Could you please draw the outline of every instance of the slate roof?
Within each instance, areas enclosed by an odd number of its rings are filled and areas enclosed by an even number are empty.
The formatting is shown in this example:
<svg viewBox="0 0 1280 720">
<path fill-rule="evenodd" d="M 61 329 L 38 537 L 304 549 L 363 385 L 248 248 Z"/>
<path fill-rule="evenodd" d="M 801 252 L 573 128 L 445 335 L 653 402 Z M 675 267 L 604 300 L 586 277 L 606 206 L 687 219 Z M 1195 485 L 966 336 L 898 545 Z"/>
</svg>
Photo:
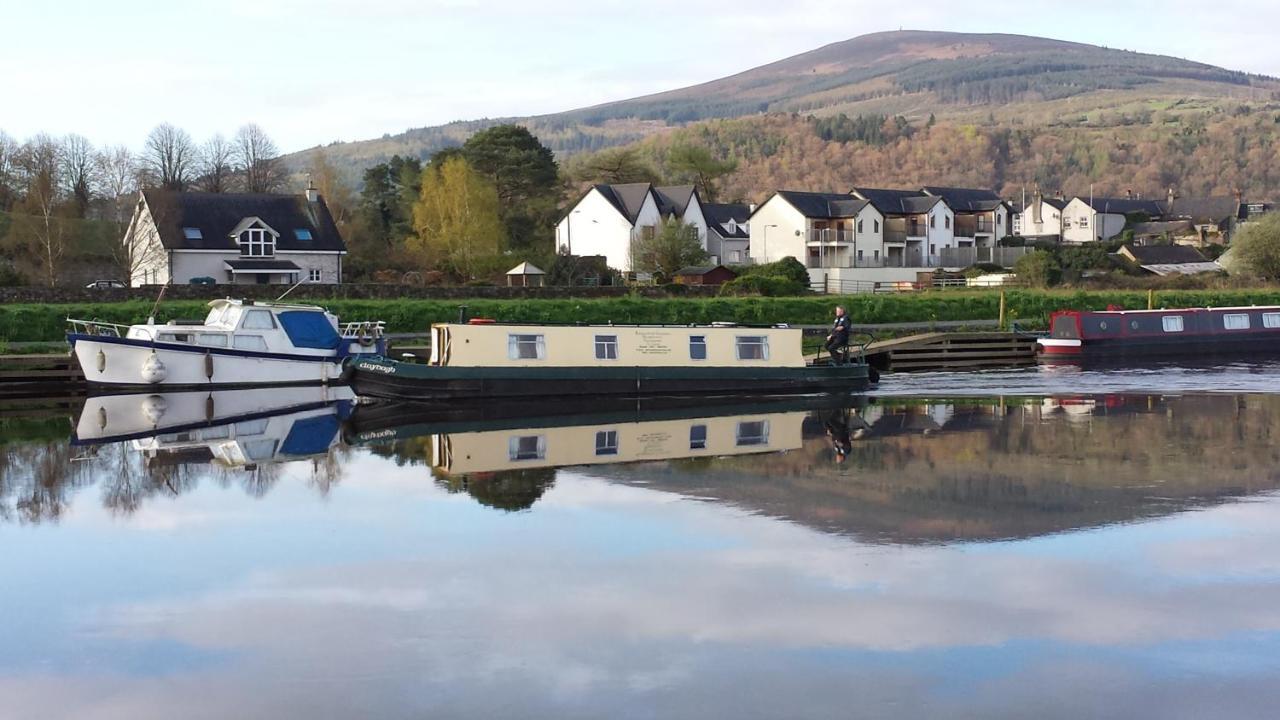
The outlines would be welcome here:
<svg viewBox="0 0 1280 720">
<path fill-rule="evenodd" d="M 305 250 L 318 251 L 346 251 L 345 244 L 322 197 L 312 204 L 304 195 L 182 192 L 145 190 L 143 197 L 159 232 L 163 247 L 172 250 L 214 249 L 239 252 L 239 247 L 231 233 L 246 217 L 257 217 L 277 232 L 276 252 Z M 312 240 L 299 240 L 294 231 L 299 229 L 310 231 Z M 200 231 L 200 239 L 188 238 L 183 228 L 194 228 Z"/>
<path fill-rule="evenodd" d="M 781 190 L 774 194 L 780 196 L 807 217 L 823 219 L 846 218 L 853 217 L 869 203 L 865 200 L 854 198 L 847 194 L 835 193 L 822 193 Z"/>
<path fill-rule="evenodd" d="M 994 191 L 985 189 L 926 186 L 921 189 L 927 194 L 943 198 L 949 207 L 955 212 L 982 212 L 994 210 L 1004 202 Z"/>
<path fill-rule="evenodd" d="M 896 215 L 925 213 L 929 211 L 939 202 L 943 201 L 941 197 L 928 195 L 919 191 L 869 188 L 853 188 L 853 193 L 869 202 L 884 215 Z"/>
<path fill-rule="evenodd" d="M 1194 232 L 1194 227 L 1192 221 L 1188 220 L 1157 221 L 1155 222 L 1137 223 L 1132 226 L 1134 235 L 1138 237 L 1149 236 Z"/>
<path fill-rule="evenodd" d="M 1046 204 L 1060 211 L 1064 210 L 1067 204 L 1067 201 L 1055 198 L 1044 197 L 1040 199 Z M 1022 210 L 1023 213 L 1029 213 L 1034 204 L 1034 199 L 1026 203 Z"/>
<path fill-rule="evenodd" d="M 645 198 L 649 195 L 652 186 L 648 183 L 629 183 L 625 184 L 598 184 L 593 187 L 603 195 L 625 217 L 634 225 L 643 205 Z"/>
<path fill-rule="evenodd" d="M 1160 245 L 1138 246 L 1125 245 L 1123 249 L 1134 257 L 1140 265 L 1169 265 L 1189 263 L 1207 263 L 1207 259 L 1195 248 L 1183 245 Z"/>
<path fill-rule="evenodd" d="M 694 185 L 683 185 L 681 186 L 665 186 L 653 188 L 659 212 L 664 216 L 674 215 L 683 216 L 696 192 Z"/>
<path fill-rule="evenodd" d="M 1247 207 L 1233 196 L 1220 197 L 1190 198 L 1176 198 L 1171 209 L 1166 206 L 1167 216 L 1187 219 L 1199 225 L 1223 223 L 1232 218 L 1241 218 L 1247 215 Z"/>
<path fill-rule="evenodd" d="M 1092 197 L 1092 204 L 1089 197 L 1076 196 L 1080 201 L 1097 212 L 1116 214 L 1144 213 L 1151 217 L 1159 217 L 1164 215 L 1164 204 L 1158 201 L 1147 199 Z"/>
<path fill-rule="evenodd" d="M 751 215 L 751 207 L 747 204 L 703 204 L 702 209 L 709 230 L 726 239 L 749 239 L 747 224 Z M 731 220 L 735 223 L 735 230 L 731 233 L 727 226 Z"/>
</svg>

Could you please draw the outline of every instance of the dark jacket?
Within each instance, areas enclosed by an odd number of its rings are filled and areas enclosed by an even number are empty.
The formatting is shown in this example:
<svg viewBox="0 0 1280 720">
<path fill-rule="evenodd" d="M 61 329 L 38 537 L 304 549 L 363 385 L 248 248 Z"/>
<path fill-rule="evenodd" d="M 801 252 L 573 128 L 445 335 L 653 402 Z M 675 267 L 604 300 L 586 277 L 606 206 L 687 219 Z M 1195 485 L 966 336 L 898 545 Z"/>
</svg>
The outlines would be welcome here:
<svg viewBox="0 0 1280 720">
<path fill-rule="evenodd" d="M 831 336 L 833 341 L 847 341 L 850 331 L 851 326 L 848 315 L 842 315 L 834 319 L 831 331 Z"/>
</svg>

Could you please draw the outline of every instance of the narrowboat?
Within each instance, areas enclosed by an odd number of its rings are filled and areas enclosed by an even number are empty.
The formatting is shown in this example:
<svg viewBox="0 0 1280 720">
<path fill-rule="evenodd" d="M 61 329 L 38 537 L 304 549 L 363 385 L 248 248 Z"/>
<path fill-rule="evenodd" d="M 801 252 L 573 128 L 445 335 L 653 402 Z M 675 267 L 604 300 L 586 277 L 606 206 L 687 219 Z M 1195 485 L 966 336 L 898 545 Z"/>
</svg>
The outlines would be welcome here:
<svg viewBox="0 0 1280 720">
<path fill-rule="evenodd" d="M 1049 337 L 1038 339 L 1038 357 L 1043 362 L 1078 362 L 1094 360 L 1123 360 L 1141 358 L 1159 360 L 1183 357 L 1222 357 L 1280 354 L 1280 306 L 1253 306 L 1247 307 L 1162 309 L 1158 310 L 1059 311 L 1051 314 Z"/>
<path fill-rule="evenodd" d="M 808 364 L 801 348 L 801 329 L 782 325 L 755 327 L 721 323 L 709 326 L 537 325 L 506 324 L 474 319 L 465 323 L 442 323 L 431 326 L 432 348 L 428 362 L 418 363 L 362 357 L 348 362 L 350 382 L 360 396 L 430 401 L 441 400 L 536 397 L 561 399 L 575 396 L 730 395 L 864 390 L 870 383 L 870 371 L 860 353 L 852 359 Z"/>
<path fill-rule="evenodd" d="M 68 319 L 71 329 L 67 337 L 88 384 L 123 389 L 161 386 L 170 389 L 326 383 L 340 379 L 345 358 L 386 354 L 382 322 L 351 322 L 340 325 L 336 316 L 315 306 L 222 299 L 210 302 L 208 316 L 202 321 L 175 320 L 159 326 L 152 321 L 126 326 L 96 321 Z"/>
</svg>

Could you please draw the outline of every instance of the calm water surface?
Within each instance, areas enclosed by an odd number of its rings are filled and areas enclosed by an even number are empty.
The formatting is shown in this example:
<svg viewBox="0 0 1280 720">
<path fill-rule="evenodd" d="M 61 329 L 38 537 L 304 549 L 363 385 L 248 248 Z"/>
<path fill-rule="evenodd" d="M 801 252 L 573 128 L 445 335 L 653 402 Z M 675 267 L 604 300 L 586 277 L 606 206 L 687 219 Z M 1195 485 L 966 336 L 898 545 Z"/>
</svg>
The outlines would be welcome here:
<svg viewBox="0 0 1280 720">
<path fill-rule="evenodd" d="M 1271 717 L 1280 705 L 1280 493 L 1280 365 L 1102 373 L 1022 372 L 886 378 L 876 397 L 759 403 L 436 410 L 350 404 L 348 396 L 319 393 L 131 396 L 0 419 L 0 718 L 850 717 L 890 718 Z"/>
</svg>

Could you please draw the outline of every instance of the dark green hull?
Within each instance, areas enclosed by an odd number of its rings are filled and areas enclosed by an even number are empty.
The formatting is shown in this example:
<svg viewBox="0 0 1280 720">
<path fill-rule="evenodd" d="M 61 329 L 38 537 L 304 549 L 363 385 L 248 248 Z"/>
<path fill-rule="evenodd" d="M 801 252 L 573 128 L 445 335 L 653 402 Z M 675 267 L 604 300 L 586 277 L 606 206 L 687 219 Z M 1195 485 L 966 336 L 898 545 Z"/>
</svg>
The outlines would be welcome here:
<svg viewBox="0 0 1280 720">
<path fill-rule="evenodd" d="M 681 396 L 742 394 L 747 395 L 861 391 L 870 385 L 868 365 L 854 363 L 835 366 L 820 365 L 797 368 L 759 367 L 599 367 L 442 367 L 383 359 L 362 359 L 351 363 L 349 379 L 356 393 L 363 396 L 415 400 L 448 400 L 452 399 L 615 396 L 636 397 L 670 395 Z"/>
</svg>

